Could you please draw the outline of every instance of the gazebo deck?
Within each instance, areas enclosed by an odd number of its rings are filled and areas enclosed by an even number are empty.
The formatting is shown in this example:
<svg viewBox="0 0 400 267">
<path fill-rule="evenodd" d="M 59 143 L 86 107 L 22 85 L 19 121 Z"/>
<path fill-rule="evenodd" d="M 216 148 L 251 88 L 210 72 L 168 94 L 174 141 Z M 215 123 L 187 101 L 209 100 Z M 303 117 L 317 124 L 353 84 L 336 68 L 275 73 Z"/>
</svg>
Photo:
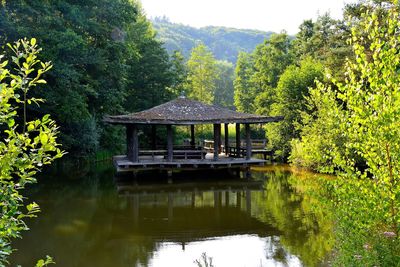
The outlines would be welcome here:
<svg viewBox="0 0 400 267">
<path fill-rule="evenodd" d="M 242 167 L 257 166 L 264 165 L 265 160 L 250 158 L 252 159 L 247 160 L 244 158 L 234 158 L 230 157 L 224 158 L 220 158 L 216 161 L 212 159 L 174 159 L 173 161 L 169 161 L 166 159 L 161 159 L 157 158 L 151 159 L 141 159 L 140 158 L 138 162 L 134 162 L 128 159 L 127 155 L 119 155 L 113 157 L 113 161 L 118 173 L 119 172 L 125 172 L 137 170 L 156 169 L 185 169 L 208 168 L 219 168 Z"/>
</svg>

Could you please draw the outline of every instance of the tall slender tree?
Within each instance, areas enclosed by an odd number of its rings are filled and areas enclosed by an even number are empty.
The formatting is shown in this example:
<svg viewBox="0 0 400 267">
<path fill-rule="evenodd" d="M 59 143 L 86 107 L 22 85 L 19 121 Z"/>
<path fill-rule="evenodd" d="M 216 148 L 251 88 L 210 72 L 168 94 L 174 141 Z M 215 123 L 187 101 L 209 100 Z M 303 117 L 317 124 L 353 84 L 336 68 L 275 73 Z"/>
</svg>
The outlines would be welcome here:
<svg viewBox="0 0 400 267">
<path fill-rule="evenodd" d="M 235 71 L 234 86 L 234 104 L 238 111 L 250 113 L 255 110 L 254 104 L 254 100 L 256 97 L 258 92 L 254 82 L 253 83 L 252 77 L 255 71 L 253 56 L 254 55 L 243 52 L 240 52 L 238 58 L 236 65 Z"/>
<path fill-rule="evenodd" d="M 217 72 L 216 61 L 213 55 L 207 47 L 203 44 L 200 44 L 193 49 L 187 64 L 188 68 L 187 85 L 188 96 L 194 99 L 200 100 L 207 103 L 212 103 L 214 100 L 214 95 L 216 86 Z"/>
<path fill-rule="evenodd" d="M 234 68 L 233 64 L 227 61 L 216 61 L 217 70 L 217 74 L 216 85 L 214 96 L 214 104 L 230 108 L 233 107 L 234 97 L 233 79 L 234 77 Z"/>
</svg>

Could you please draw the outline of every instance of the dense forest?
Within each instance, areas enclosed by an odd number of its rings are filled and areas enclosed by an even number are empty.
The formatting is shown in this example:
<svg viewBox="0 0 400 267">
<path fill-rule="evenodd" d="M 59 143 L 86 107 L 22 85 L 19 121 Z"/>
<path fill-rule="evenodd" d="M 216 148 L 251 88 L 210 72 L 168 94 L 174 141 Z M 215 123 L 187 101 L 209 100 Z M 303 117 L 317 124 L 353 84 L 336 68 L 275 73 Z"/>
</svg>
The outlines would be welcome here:
<svg viewBox="0 0 400 267">
<path fill-rule="evenodd" d="M 192 49 L 200 43 L 204 43 L 211 51 L 217 60 L 227 61 L 235 64 L 239 52 L 250 52 L 259 44 L 270 37 L 273 32 L 266 32 L 255 30 L 250 30 L 211 26 L 196 28 L 189 26 L 172 22 L 167 18 L 156 18 L 151 21 L 157 33 L 157 37 L 164 43 L 164 46 L 171 55 L 175 50 L 179 50 L 185 57 L 189 57 Z"/>
<path fill-rule="evenodd" d="M 51 61 L 54 67 L 46 76 L 47 84 L 34 96 L 46 99 L 45 103 L 40 105 L 40 109 L 33 107 L 27 113 L 33 117 L 40 113 L 50 113 L 60 126 L 61 140 L 64 149 L 73 154 L 88 155 L 100 150 L 116 150 L 118 142 L 113 141 L 121 136 L 118 129 L 104 125 L 102 121 L 105 114 L 113 114 L 136 111 L 154 106 L 172 98 L 175 94 L 167 88 L 177 87 L 182 78 L 178 72 L 180 63 L 169 57 L 161 42 L 155 38 L 155 33 L 150 23 L 143 14 L 139 4 L 135 1 L 121 0 L 112 1 L 106 0 L 96 1 L 4 1 L 0 10 L 0 45 L 4 46 L 6 42 L 13 42 L 24 37 L 35 37 L 42 49 L 41 60 Z"/>
</svg>

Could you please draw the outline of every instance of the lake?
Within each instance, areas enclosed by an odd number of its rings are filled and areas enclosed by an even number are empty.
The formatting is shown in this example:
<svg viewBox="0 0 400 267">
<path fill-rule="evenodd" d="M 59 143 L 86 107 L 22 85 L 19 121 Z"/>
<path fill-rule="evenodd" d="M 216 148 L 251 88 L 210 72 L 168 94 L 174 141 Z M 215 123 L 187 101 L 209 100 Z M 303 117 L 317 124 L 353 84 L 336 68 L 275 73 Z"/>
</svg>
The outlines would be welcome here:
<svg viewBox="0 0 400 267">
<path fill-rule="evenodd" d="M 332 221 L 330 214 L 314 193 L 318 190 L 317 175 L 310 173 L 294 171 L 287 166 L 282 165 L 253 168 L 249 173 L 220 171 L 188 172 L 174 174 L 172 178 L 160 172 L 146 173 L 136 178 L 121 176 L 115 177 L 113 166 L 109 163 L 75 168 L 59 166 L 40 177 L 38 184 L 30 187 L 27 193 L 30 200 L 38 203 L 42 211 L 37 218 L 27 221 L 31 230 L 23 233 L 23 239 L 15 241 L 13 246 L 18 249 L 11 258 L 12 265 L 33 266 L 37 259 L 51 255 L 59 267 L 102 266 L 197 266 L 195 262 L 205 256 L 216 267 L 231 266 L 328 266 L 333 244 Z"/>
</svg>

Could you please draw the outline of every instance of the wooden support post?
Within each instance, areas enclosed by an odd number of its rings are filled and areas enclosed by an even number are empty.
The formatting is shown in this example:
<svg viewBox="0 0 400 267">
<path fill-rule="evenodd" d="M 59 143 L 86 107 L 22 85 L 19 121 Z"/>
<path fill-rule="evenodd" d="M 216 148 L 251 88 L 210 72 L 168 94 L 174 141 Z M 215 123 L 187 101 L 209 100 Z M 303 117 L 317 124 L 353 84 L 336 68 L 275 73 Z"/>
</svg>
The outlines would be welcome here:
<svg viewBox="0 0 400 267">
<path fill-rule="evenodd" d="M 194 208 L 195 208 L 195 205 L 196 195 L 195 191 L 192 192 L 191 201 L 191 207 Z"/>
<path fill-rule="evenodd" d="M 140 203 L 140 199 L 138 194 L 134 194 L 133 199 L 133 210 L 134 222 L 134 226 L 137 227 L 138 227 L 139 223 L 139 213 Z"/>
<path fill-rule="evenodd" d="M 138 133 L 137 126 L 135 125 L 127 125 L 126 131 L 127 137 L 127 155 L 128 159 L 134 162 L 138 162 L 139 160 L 139 150 Z"/>
<path fill-rule="evenodd" d="M 222 192 L 216 191 L 214 191 L 214 207 L 216 215 L 216 219 L 218 223 L 219 222 L 221 218 L 221 214 L 222 200 Z"/>
<path fill-rule="evenodd" d="M 132 126 L 130 125 L 126 125 L 126 135 L 127 153 L 127 158 L 132 161 L 133 161 L 133 138 L 132 131 L 133 133 Z"/>
<path fill-rule="evenodd" d="M 194 125 L 190 125 L 191 139 L 190 144 L 192 148 L 193 150 L 195 146 L 195 129 Z"/>
<path fill-rule="evenodd" d="M 241 194 L 242 193 L 238 192 L 236 194 L 236 207 L 239 209 L 241 209 Z"/>
<path fill-rule="evenodd" d="M 224 126 L 224 137 L 225 141 L 224 143 L 225 151 L 225 155 L 228 155 L 229 153 L 228 149 L 229 145 L 229 128 L 227 123 L 225 123 Z"/>
<path fill-rule="evenodd" d="M 221 125 L 219 124 L 215 124 L 213 125 L 214 133 L 214 161 L 217 161 L 218 159 L 219 152 L 220 146 L 221 127 Z"/>
<path fill-rule="evenodd" d="M 246 141 L 246 160 L 250 160 L 251 159 L 252 151 L 251 141 L 250 128 L 250 124 L 245 124 Z"/>
<path fill-rule="evenodd" d="M 173 219 L 173 193 L 168 193 L 168 223 L 172 223 Z"/>
<path fill-rule="evenodd" d="M 251 214 L 251 192 L 248 188 L 246 191 L 246 212 L 250 214 Z"/>
<path fill-rule="evenodd" d="M 156 150 L 156 125 L 152 125 L 151 128 L 151 146 L 152 150 Z"/>
<path fill-rule="evenodd" d="M 173 138 L 172 127 L 171 125 L 167 125 L 167 160 L 168 162 L 172 162 L 173 160 Z"/>
<path fill-rule="evenodd" d="M 240 131 L 240 124 L 238 123 L 236 123 L 236 157 L 241 157 L 241 148 Z"/>
</svg>

